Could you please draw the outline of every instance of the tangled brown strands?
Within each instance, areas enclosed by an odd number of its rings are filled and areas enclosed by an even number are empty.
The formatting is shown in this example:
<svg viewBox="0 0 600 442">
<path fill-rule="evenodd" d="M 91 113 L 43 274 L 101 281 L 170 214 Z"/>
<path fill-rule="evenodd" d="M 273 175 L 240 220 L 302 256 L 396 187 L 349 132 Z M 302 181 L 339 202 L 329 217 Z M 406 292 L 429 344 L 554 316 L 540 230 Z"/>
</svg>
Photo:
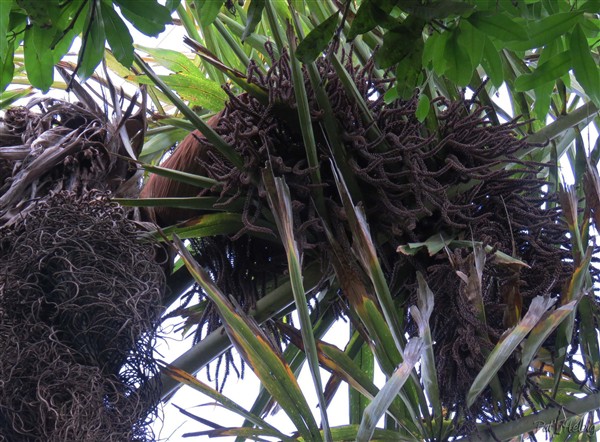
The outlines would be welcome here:
<svg viewBox="0 0 600 442">
<path fill-rule="evenodd" d="M 3 228 L 0 244 L 0 387 L 0 440 L 14 442 L 112 441 L 116 442 L 154 440 L 148 427 L 161 394 L 155 380 L 158 370 L 153 354 L 153 343 L 161 312 L 161 302 L 166 279 L 160 266 L 155 260 L 156 246 L 142 239 L 136 226 L 126 218 L 123 210 L 108 201 L 105 194 L 94 192 L 83 196 L 62 192 L 35 204 L 25 216 L 12 226 Z"/>
<path fill-rule="evenodd" d="M 559 297 L 572 271 L 567 230 L 537 174 L 545 165 L 518 159 L 518 153 L 532 147 L 516 136 L 518 120 L 495 126 L 485 115 L 489 111 L 474 98 L 451 101 L 441 97 L 432 101 L 439 126 L 434 133 L 416 119 L 417 97 L 385 103 L 383 97 L 391 81 L 374 78 L 372 62 L 357 70 L 348 62 L 346 66 L 375 119 L 372 126 L 365 124 L 359 107 L 326 59 L 318 59 L 316 64 L 343 141 L 348 166 L 357 181 L 373 238 L 377 238 L 378 255 L 393 294 L 402 307 L 416 302 L 415 272 L 422 271 L 436 296 L 432 324 L 441 400 L 449 411 L 464 410 L 466 393 L 485 362 L 485 356 L 511 324 L 511 291 L 521 302 L 523 315 L 534 296 Z M 260 224 L 262 209 L 268 206 L 265 190 L 260 186 L 260 170 L 269 162 L 276 176 L 283 176 L 291 192 L 296 240 L 305 256 L 326 262 L 331 251 L 310 195 L 314 187 L 297 116 L 289 56 L 284 52 L 265 75 L 252 64 L 248 70 L 248 80 L 269 91 L 268 106 L 246 94 L 231 97 L 215 129 L 244 159 L 244 166 L 238 169 L 216 152 L 204 138 L 200 140 L 206 151 L 206 175 L 225 184 L 219 189 L 204 190 L 202 195 L 219 195 L 221 209 L 243 204 L 244 229 L 238 234 L 269 234 Z M 519 269 L 495 262 L 492 254 L 487 255 L 481 292 L 486 315 L 486 324 L 478 318 L 474 307 L 459 295 L 465 289 L 455 272 L 463 267 L 473 249 L 456 249 L 451 261 L 444 250 L 431 258 L 425 251 L 412 256 L 398 255 L 397 247 L 441 234 L 451 238 L 480 242 L 522 260 L 530 267 Z M 351 234 L 330 168 L 331 145 L 322 127 L 323 117 L 306 72 L 305 80 L 320 162 L 323 191 L 339 243 L 351 254 Z M 230 267 L 218 264 L 228 256 L 214 256 L 198 247 L 201 265 L 216 269 L 218 279 L 229 281 Z M 252 279 L 261 271 L 244 253 L 234 253 L 231 267 Z M 488 389 L 473 409 L 475 417 L 486 419 L 493 414 L 497 403 Z M 498 373 L 508 399 L 516 361 L 511 359 Z M 277 248 L 269 255 L 280 256 Z"/>
</svg>

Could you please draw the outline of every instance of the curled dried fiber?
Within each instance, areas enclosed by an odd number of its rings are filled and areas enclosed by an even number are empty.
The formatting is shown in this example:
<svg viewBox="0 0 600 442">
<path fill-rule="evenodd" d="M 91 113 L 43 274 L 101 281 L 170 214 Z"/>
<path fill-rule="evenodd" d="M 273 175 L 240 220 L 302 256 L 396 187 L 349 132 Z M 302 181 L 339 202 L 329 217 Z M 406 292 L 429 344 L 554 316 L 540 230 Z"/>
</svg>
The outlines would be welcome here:
<svg viewBox="0 0 600 442">
<path fill-rule="evenodd" d="M 165 286 L 165 277 L 159 264 L 155 261 L 156 245 L 143 240 L 137 227 L 126 218 L 123 210 L 109 202 L 105 194 L 94 192 L 80 196 L 63 191 L 36 203 L 16 224 L 3 228 L 0 243 L 0 387 L 0 440 L 30 442 L 99 441 L 141 441 L 154 440 L 148 427 L 159 400 L 159 386 L 154 379 L 158 372 L 152 349 L 161 311 L 161 301 Z"/>
<path fill-rule="evenodd" d="M 435 306 L 431 324 L 442 402 L 449 411 L 463 410 L 466 392 L 483 365 L 487 353 L 510 326 L 508 292 L 515 291 L 522 302 L 522 315 L 536 296 L 560 297 L 573 269 L 567 229 L 559 209 L 553 207 L 554 198 L 544 187 L 546 183 L 537 176 L 545 165 L 518 159 L 519 153 L 532 147 L 516 134 L 520 124 L 516 119 L 496 126 L 486 115 L 489 111 L 476 98 L 451 100 L 441 97 L 431 101 L 439 124 L 434 132 L 416 119 L 417 97 L 385 103 L 383 97 L 392 80 L 378 80 L 372 73 L 372 62 L 359 70 L 345 63 L 374 118 L 372 126 L 365 123 L 361 111 L 325 58 L 318 58 L 316 63 L 341 136 L 347 165 L 360 190 L 372 237 L 377 239 L 378 255 L 393 294 L 403 307 L 415 303 L 415 272 L 422 271 L 435 295 Z M 244 159 L 244 167 L 236 169 L 203 139 L 198 140 L 205 149 L 202 163 L 208 176 L 225 184 L 218 189 L 203 190 L 202 195 L 220 196 L 219 208 L 243 206 L 244 229 L 228 244 L 235 253 L 236 243 L 246 235 L 265 234 L 260 210 L 268 205 L 265 191 L 260 185 L 260 170 L 269 162 L 276 176 L 284 177 L 291 193 L 296 241 L 307 260 L 316 259 L 327 264 L 331 251 L 311 197 L 314 186 L 297 117 L 289 55 L 283 52 L 265 75 L 251 65 L 247 79 L 270 92 L 267 106 L 246 94 L 231 97 L 214 128 Z M 397 254 L 397 247 L 412 242 L 425 241 L 437 233 L 461 240 L 477 241 L 522 260 L 530 266 L 519 271 L 499 264 L 488 254 L 481 288 L 487 323 L 481 323 L 471 305 L 459 295 L 465 289 L 455 272 L 468 261 L 472 248 L 454 249 L 454 265 L 443 250 L 432 257 L 422 251 L 411 257 Z M 306 73 L 305 80 L 320 163 L 321 185 L 338 242 L 351 254 L 352 239 L 330 166 L 332 144 L 323 128 L 324 117 Z M 235 288 L 225 286 L 243 274 L 247 281 L 262 281 L 261 269 L 244 253 L 212 254 L 211 245 L 205 242 L 197 247 L 198 262 L 211 270 L 226 292 L 245 297 L 243 284 L 235 282 Z M 476 417 L 488 419 L 487 411 L 494 411 L 495 401 L 488 390 L 474 408 Z M 510 392 L 516 361 L 510 360 L 498 374 L 504 390 Z M 200 319 L 216 327 L 219 321 L 210 319 L 208 307 Z M 273 248 L 270 256 L 281 256 L 281 250 Z M 372 136 L 375 125 L 381 135 Z M 408 319 L 408 333 L 413 325 Z"/>
</svg>

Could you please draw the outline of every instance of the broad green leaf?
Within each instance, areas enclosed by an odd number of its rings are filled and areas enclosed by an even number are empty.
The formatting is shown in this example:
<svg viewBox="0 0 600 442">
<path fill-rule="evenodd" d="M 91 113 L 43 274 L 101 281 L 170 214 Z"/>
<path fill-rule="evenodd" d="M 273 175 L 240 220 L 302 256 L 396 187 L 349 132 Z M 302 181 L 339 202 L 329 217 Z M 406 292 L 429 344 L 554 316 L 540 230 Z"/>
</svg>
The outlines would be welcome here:
<svg viewBox="0 0 600 442">
<path fill-rule="evenodd" d="M 547 82 L 549 83 L 542 84 L 533 89 L 535 96 L 534 106 L 534 110 L 537 120 L 541 122 L 545 121 L 546 117 L 548 113 L 552 97 L 552 93 L 554 89 L 554 82 Z"/>
<path fill-rule="evenodd" d="M 279 438 L 283 441 L 293 441 L 293 439 L 280 432 L 271 425 L 259 417 L 249 412 L 229 398 L 190 374 L 172 365 L 163 363 L 161 365 L 161 372 L 183 384 L 187 385 L 216 401 L 226 409 L 231 411 L 247 419 L 251 422 L 259 427 L 266 429 L 271 430 L 271 435 Z"/>
<path fill-rule="evenodd" d="M 544 84 L 537 85 L 534 89 L 535 96 L 534 109 L 535 114 L 538 120 L 541 122 L 545 121 L 550 105 L 552 97 L 552 92 L 556 81 L 551 81 Z M 559 53 L 558 45 L 555 40 L 544 47 L 538 60 L 538 65 L 541 65 Z"/>
<path fill-rule="evenodd" d="M 382 9 L 379 4 L 378 6 L 375 0 L 364 0 L 361 4 L 352 22 L 347 38 L 350 42 L 359 35 L 367 33 L 377 26 L 382 24 L 384 21 L 389 20 L 387 12 Z"/>
<path fill-rule="evenodd" d="M 78 25 L 73 26 L 73 20 L 79 13 L 81 17 L 85 18 L 88 6 L 84 0 L 74 0 L 66 3 L 60 1 L 56 3 L 61 5 L 57 8 L 58 18 L 55 24 L 55 30 L 57 33 L 57 38 L 63 36 L 64 30 L 68 27 L 72 27 L 77 31 L 77 35 L 82 29 L 77 30 L 77 26 Z"/>
<path fill-rule="evenodd" d="M 468 12 L 475 8 L 463 1 L 447 0 L 428 3 L 424 2 L 421 4 L 412 0 L 398 0 L 397 3 L 402 10 L 412 15 L 429 22 L 436 19 L 444 19 L 450 16 L 463 15 L 467 15 Z"/>
<path fill-rule="evenodd" d="M 286 252 L 290 277 L 295 302 L 301 326 L 302 341 L 321 411 L 321 422 L 327 441 L 331 440 L 324 396 L 318 360 L 318 354 L 309 311 L 306 293 L 302 280 L 301 256 L 294 235 L 292 201 L 288 186 L 282 178 L 274 177 L 272 168 L 268 167 L 263 173 L 263 180 L 270 208 L 275 218 L 279 235 L 283 242 Z"/>
<path fill-rule="evenodd" d="M 473 382 L 467 396 L 467 403 L 470 407 L 479 396 L 501 368 L 506 360 L 513 354 L 515 350 L 527 335 L 540 321 L 543 315 L 556 301 L 556 299 L 544 298 L 538 295 L 531 303 L 526 314 L 520 322 L 497 344 L 488 357 L 485 364 Z"/>
<path fill-rule="evenodd" d="M 576 305 L 576 301 L 572 301 L 545 315 L 541 321 L 532 329 L 529 335 L 523 344 L 523 348 L 521 354 L 521 364 L 516 373 L 514 384 L 516 388 L 525 384 L 525 379 L 528 368 L 540 348 L 547 338 L 574 309 Z M 514 395 L 520 392 L 514 391 Z"/>
<path fill-rule="evenodd" d="M 218 235 L 232 235 L 240 231 L 243 226 L 242 216 L 238 213 L 209 213 L 189 220 L 180 224 L 162 229 L 162 233 L 170 239 L 174 233 L 181 239 L 208 237 Z"/>
<path fill-rule="evenodd" d="M 10 18 L 10 14 L 13 4 L 13 0 L 0 0 L 0 54 L 5 54 L 10 45 L 12 50 L 12 45 L 8 41 L 6 37 L 8 31 Z M 6 64 L 5 60 L 2 64 Z"/>
<path fill-rule="evenodd" d="M 87 36 L 82 44 L 82 48 L 79 55 L 78 64 L 78 74 L 81 79 L 84 80 L 90 77 L 102 59 L 105 47 L 105 39 L 104 22 L 100 10 L 101 0 L 94 0 L 90 6 L 89 13 L 84 27 L 84 31 Z"/>
<path fill-rule="evenodd" d="M 306 64 L 313 62 L 324 51 L 331 40 L 337 28 L 339 20 L 339 14 L 336 12 L 316 27 L 301 41 L 296 50 L 296 57 L 301 61 Z"/>
<path fill-rule="evenodd" d="M 589 1 L 581 2 L 581 6 L 579 8 L 580 11 L 588 12 L 593 13 L 597 13 L 600 9 L 600 0 L 587 0 Z"/>
<path fill-rule="evenodd" d="M 358 391 L 349 385 L 348 391 L 349 397 L 349 422 L 352 424 L 359 424 L 365 409 L 370 402 L 370 399 L 366 397 Z M 375 363 L 374 356 L 369 346 L 363 343 L 358 354 L 353 360 L 355 363 L 359 371 L 364 374 L 369 381 L 373 381 Z"/>
<path fill-rule="evenodd" d="M 305 86 L 303 69 L 295 55 L 296 47 L 296 39 L 291 26 L 288 29 L 288 40 L 291 59 L 290 62 L 292 79 L 294 87 L 294 93 L 298 110 L 298 117 L 301 133 L 305 148 L 306 157 L 308 165 L 311 170 L 310 175 L 312 183 L 316 186 L 312 193 L 316 201 L 317 210 L 324 214 L 326 213 L 326 209 L 322 189 L 319 185 L 321 182 L 318 153 L 315 134 L 311 120 L 311 116 L 307 90 Z"/>
<path fill-rule="evenodd" d="M 6 91 L 0 93 L 0 109 L 4 109 L 17 101 L 21 99 L 32 95 L 35 93 L 32 87 L 13 89 Z M 6 60 L 12 60 L 12 58 L 8 59 Z"/>
<path fill-rule="evenodd" d="M 17 0 L 17 5 L 25 10 L 28 16 L 29 23 L 46 29 L 55 28 L 58 24 L 58 19 L 60 15 L 60 11 L 59 2 L 56 0 L 51 0 L 43 2 L 27 0 Z"/>
<path fill-rule="evenodd" d="M 248 12 L 246 21 L 246 25 L 242 34 L 241 39 L 243 43 L 248 38 L 252 34 L 253 34 L 257 26 L 261 19 L 263 10 L 264 10 L 266 0 L 252 0 L 248 8 Z"/>
<path fill-rule="evenodd" d="M 131 70 L 126 68 L 120 63 L 116 59 L 110 50 L 105 52 L 105 60 L 108 68 L 115 74 L 132 84 L 137 84 L 137 81 L 135 81 L 135 76 L 133 80 L 127 77 L 133 74 Z"/>
<path fill-rule="evenodd" d="M 415 441 L 414 437 L 407 437 L 394 430 L 390 430 L 375 428 L 370 442 L 413 442 Z M 344 426 L 331 428 L 333 440 L 337 442 L 355 441 L 358 433 L 359 425 L 346 425 Z M 302 438 L 298 438 L 299 441 L 308 442 Z"/>
<path fill-rule="evenodd" d="M 336 186 L 346 212 L 353 237 L 354 243 L 352 247 L 354 253 L 357 257 L 371 280 L 385 319 L 386 325 L 390 330 L 398 350 L 402 351 L 404 341 L 404 337 L 401 331 L 401 320 L 395 307 L 377 255 L 366 218 L 361 208 L 354 205 L 345 183 L 336 165 L 332 164 Z"/>
<path fill-rule="evenodd" d="M 429 256 L 433 256 L 442 250 L 449 245 L 455 238 L 442 233 L 437 234 L 433 235 L 423 242 L 410 243 L 406 245 L 398 246 L 397 251 L 399 253 L 403 253 L 409 255 L 413 255 L 417 253 L 421 248 L 426 248 Z"/>
<path fill-rule="evenodd" d="M 572 29 L 577 23 L 581 21 L 583 17 L 583 13 L 578 11 L 572 11 L 548 16 L 540 20 L 533 20 L 528 22 L 527 27 L 529 38 L 523 41 L 508 43 L 507 47 L 512 50 L 518 51 L 541 47 L 549 43 Z"/>
<path fill-rule="evenodd" d="M 172 13 L 177 9 L 181 2 L 181 0 L 166 0 L 165 7 Z"/>
<path fill-rule="evenodd" d="M 156 62 L 168 69 L 176 73 L 186 73 L 190 75 L 200 76 L 202 75 L 200 70 L 189 58 L 179 51 L 168 49 L 156 48 L 146 47 L 148 46 L 135 45 L 136 48 L 144 51 L 152 56 Z"/>
<path fill-rule="evenodd" d="M 112 200 L 124 206 L 139 207 L 154 207 L 152 206 L 192 209 L 210 211 L 222 211 L 225 209 L 215 209 L 214 204 L 218 202 L 218 198 L 214 197 L 174 197 L 170 198 L 115 198 Z"/>
<path fill-rule="evenodd" d="M 571 66 L 572 58 L 570 51 L 565 51 L 556 55 L 536 68 L 531 74 L 524 74 L 517 78 L 514 83 L 514 87 L 516 91 L 525 91 L 533 89 L 539 85 L 554 81 L 567 72 Z"/>
<path fill-rule="evenodd" d="M 383 44 L 375 55 L 375 60 L 378 66 L 383 69 L 391 67 L 402 60 L 414 54 L 415 54 L 414 60 L 421 60 L 424 43 L 421 36 L 423 26 L 422 22 L 414 22 L 407 25 L 400 25 L 385 33 L 383 37 Z M 414 67 L 419 70 L 419 65 Z"/>
<path fill-rule="evenodd" d="M 214 186 L 220 185 L 220 183 L 214 179 L 177 170 L 170 169 L 158 166 L 154 166 L 149 164 L 141 164 L 141 167 L 147 171 L 160 176 L 166 177 L 175 181 L 181 182 L 202 188 L 210 188 Z"/>
<path fill-rule="evenodd" d="M 267 6 L 271 5 L 273 7 L 274 17 L 277 16 L 282 23 L 288 22 L 286 21 L 292 22 L 292 13 L 290 9 L 290 0 L 271 0 L 266 2 Z M 274 23 L 270 23 L 271 28 Z M 271 31 L 275 32 L 272 28 Z"/>
<path fill-rule="evenodd" d="M 126 25 L 112 7 L 104 2 L 101 5 L 102 16 L 104 20 L 104 28 L 107 40 L 117 61 L 126 67 L 131 67 L 133 60 L 133 40 Z"/>
<path fill-rule="evenodd" d="M 298 439 L 289 437 L 284 435 L 283 440 L 281 437 L 282 433 L 277 430 L 266 429 L 260 428 L 246 427 L 228 428 L 218 428 L 211 430 L 196 432 L 185 433 L 181 436 L 185 438 L 192 437 L 200 437 L 202 436 L 210 438 L 215 438 L 231 436 L 232 437 L 236 436 L 239 440 L 254 440 L 262 442 L 270 441 L 273 438 L 277 438 L 282 441 L 296 442 Z M 265 437 L 271 438 L 266 440 Z"/>
<path fill-rule="evenodd" d="M 72 46 L 73 42 L 77 36 L 81 32 L 83 25 L 85 21 L 85 14 L 82 13 L 74 27 L 74 28 L 57 41 L 56 36 L 54 40 L 56 43 L 52 50 L 53 58 L 53 63 L 58 64 L 69 50 Z M 56 34 L 61 35 L 62 33 Z"/>
<path fill-rule="evenodd" d="M 142 151 L 140 153 L 140 159 L 144 160 L 144 159 L 149 157 L 158 152 L 162 152 L 171 147 L 177 142 L 182 140 L 194 127 L 190 130 L 178 128 L 173 128 L 153 135 L 147 139 L 144 143 Z"/>
<path fill-rule="evenodd" d="M 439 390 L 435 360 L 433 349 L 433 340 L 430 327 L 430 318 L 434 308 L 434 295 L 420 272 L 417 275 L 418 286 L 417 295 L 417 307 L 411 306 L 409 312 L 417 324 L 419 331 L 419 335 L 423 341 L 423 345 L 421 351 L 421 379 L 428 398 L 433 409 L 433 415 L 436 419 L 438 432 L 441 428 L 442 422 L 442 407 L 440 399 Z"/>
<path fill-rule="evenodd" d="M 571 53 L 574 72 L 576 78 L 583 87 L 585 91 L 594 101 L 596 105 L 600 105 L 600 77 L 599 68 L 594 59 L 581 25 L 577 24 L 572 32 L 569 44 L 569 49 Z"/>
<path fill-rule="evenodd" d="M 483 33 L 487 35 L 498 39 L 504 42 L 516 40 L 527 40 L 528 36 L 527 31 L 522 25 L 514 20 L 510 15 L 505 12 L 496 12 L 491 14 L 480 12 L 475 12 L 467 18 L 468 22 Z"/>
<path fill-rule="evenodd" d="M 504 75 L 502 66 L 502 62 L 497 50 L 489 38 L 486 37 L 484 47 L 483 58 L 481 64 L 490 79 L 493 86 L 497 88 L 500 87 L 504 80 Z"/>
<path fill-rule="evenodd" d="M 431 62 L 434 72 L 441 76 L 446 71 L 447 65 L 447 61 L 444 55 L 446 48 L 447 42 L 450 36 L 450 32 L 444 32 L 442 33 L 436 33 L 429 37 L 425 43 L 423 55 L 423 66 L 427 66 Z"/>
<path fill-rule="evenodd" d="M 3 55 L 0 60 L 0 91 L 4 91 L 11 82 L 13 78 L 15 66 L 13 62 L 14 58 L 14 50 L 11 44 L 6 50 L 2 53 Z"/>
<path fill-rule="evenodd" d="M 140 0 L 114 0 L 114 3 L 118 4 L 124 17 L 141 32 L 149 36 L 156 36 L 165 30 L 165 25 L 172 22 L 171 16 L 169 10 L 154 0 L 138 1 Z"/>
<path fill-rule="evenodd" d="M 173 238 L 175 246 L 190 272 L 219 310 L 226 331 L 237 350 L 271 394 L 290 418 L 302 436 L 316 442 L 322 440 L 319 431 L 310 409 L 296 379 L 287 364 L 252 318 L 233 306 L 229 300 L 213 282 L 207 272 L 199 266 L 180 240 L 176 236 Z"/>
<path fill-rule="evenodd" d="M 25 32 L 24 47 L 25 67 L 27 72 L 27 76 L 31 85 L 45 92 L 49 89 L 53 81 L 53 56 L 49 46 L 52 40 L 53 31 L 50 29 L 43 29 L 36 25 L 34 25 Z"/>
<path fill-rule="evenodd" d="M 430 101 L 429 97 L 425 94 L 420 94 L 416 111 L 415 115 L 418 120 L 422 122 L 426 119 L 430 111 Z"/>
<path fill-rule="evenodd" d="M 439 33 L 435 33 L 429 36 L 425 40 L 422 57 L 422 66 L 427 67 L 434 58 L 434 50 L 438 39 L 440 35 Z"/>
<path fill-rule="evenodd" d="M 456 240 L 441 234 L 436 234 L 429 238 L 424 242 L 410 243 L 406 245 L 401 245 L 397 247 L 397 252 L 409 255 L 414 255 L 424 248 L 426 249 L 430 256 L 433 256 L 445 247 L 471 248 L 475 246 L 481 246 L 483 243 L 476 241 Z M 496 263 L 516 265 L 525 267 L 529 267 L 526 263 L 505 253 L 495 249 L 488 245 L 484 249 L 486 253 L 490 253 L 494 252 Z"/>
<path fill-rule="evenodd" d="M 463 21 L 460 26 L 460 32 L 458 35 L 458 42 L 461 47 L 465 48 L 471 60 L 471 66 L 474 68 L 480 64 L 483 54 L 486 37 L 486 35 L 471 25 L 468 21 Z"/>
<path fill-rule="evenodd" d="M 406 100 L 410 99 L 415 94 L 415 90 L 420 84 L 422 70 L 421 69 L 422 57 L 421 53 L 418 49 L 412 52 L 398 63 L 396 70 L 396 87 L 389 91 L 396 91 L 396 96 Z M 418 44 L 417 46 L 422 46 Z"/>
<path fill-rule="evenodd" d="M 585 366 L 588 375 L 595 380 L 596 387 L 600 384 L 600 344 L 598 341 L 596 322 L 596 316 L 594 308 L 593 292 L 588 295 L 582 297 L 578 307 L 578 312 L 580 317 L 579 328 L 579 335 L 581 340 L 580 347 L 581 351 L 584 356 Z"/>
<path fill-rule="evenodd" d="M 384 386 L 366 409 L 356 437 L 356 442 L 367 442 L 371 440 L 377 423 L 397 396 L 403 386 L 409 378 L 412 370 L 420 358 L 421 348 L 423 344 L 421 338 L 412 338 L 407 344 L 404 353 L 404 361 L 396 370 L 388 380 Z"/>
<path fill-rule="evenodd" d="M 459 86 L 466 86 L 469 82 L 472 76 L 474 67 L 471 63 L 471 59 L 465 48 L 460 44 L 459 39 L 460 29 L 455 29 L 447 40 L 444 52 L 447 67 L 446 68 L 445 75 Z"/>
<path fill-rule="evenodd" d="M 201 26 L 204 27 L 210 26 L 214 21 L 218 15 L 220 10 L 223 5 L 223 0 L 194 0 L 194 4 L 196 5 L 197 11 Z"/>
</svg>

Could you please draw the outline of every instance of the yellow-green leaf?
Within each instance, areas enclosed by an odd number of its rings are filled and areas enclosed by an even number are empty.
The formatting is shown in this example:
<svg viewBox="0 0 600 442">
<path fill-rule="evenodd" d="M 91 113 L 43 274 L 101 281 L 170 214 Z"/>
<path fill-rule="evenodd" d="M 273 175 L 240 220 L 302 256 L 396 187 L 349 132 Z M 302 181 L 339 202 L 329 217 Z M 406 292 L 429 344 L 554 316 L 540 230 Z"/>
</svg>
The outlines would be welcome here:
<svg viewBox="0 0 600 442">
<path fill-rule="evenodd" d="M 184 73 L 176 73 L 178 74 L 164 75 L 158 77 L 184 100 L 188 101 L 194 106 L 200 106 L 206 109 L 216 112 L 222 110 L 227 99 L 227 96 L 218 83 L 203 77 Z M 147 77 L 142 75 L 136 76 L 129 76 L 125 78 L 142 84 L 154 84 L 154 81 Z"/>
<path fill-rule="evenodd" d="M 182 53 L 178 51 L 167 49 L 157 48 L 153 48 L 136 44 L 135 47 L 144 51 L 152 56 L 156 62 L 168 69 L 176 73 L 186 73 L 191 75 L 200 76 L 200 69 L 187 57 Z"/>
</svg>

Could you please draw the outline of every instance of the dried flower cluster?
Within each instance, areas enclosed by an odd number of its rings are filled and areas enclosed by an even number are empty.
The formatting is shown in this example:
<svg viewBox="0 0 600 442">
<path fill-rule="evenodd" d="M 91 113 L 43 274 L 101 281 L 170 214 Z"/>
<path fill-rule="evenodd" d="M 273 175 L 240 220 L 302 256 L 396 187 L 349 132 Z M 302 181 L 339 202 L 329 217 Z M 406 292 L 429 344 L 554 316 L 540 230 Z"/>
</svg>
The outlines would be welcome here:
<svg viewBox="0 0 600 442">
<path fill-rule="evenodd" d="M 129 164 L 110 153 L 122 153 L 123 146 L 114 127 L 98 109 L 41 97 L 31 102 L 29 106 L 7 110 L 0 120 L 0 354 L 0 441 L 47 442 L 82 441 L 139 441 L 154 440 L 148 424 L 153 420 L 160 393 L 158 368 L 153 356 L 153 346 L 162 311 L 162 303 L 166 282 L 159 258 L 162 249 L 143 235 L 139 225 L 129 220 L 123 210 L 109 201 L 108 195 L 133 174 Z M 32 112 L 38 106 L 42 112 Z"/>
<path fill-rule="evenodd" d="M 126 218 L 122 210 L 109 202 L 105 195 L 95 193 L 78 196 L 71 193 L 58 193 L 35 205 L 22 220 L 1 230 L 0 251 L 0 404 L 0 440 L 30 442 L 101 441 L 151 441 L 148 426 L 159 399 L 159 387 L 156 383 L 158 368 L 153 357 L 153 343 L 161 312 L 161 301 L 165 284 L 164 272 L 155 260 L 156 246 L 142 240 L 136 226 Z"/>
</svg>

